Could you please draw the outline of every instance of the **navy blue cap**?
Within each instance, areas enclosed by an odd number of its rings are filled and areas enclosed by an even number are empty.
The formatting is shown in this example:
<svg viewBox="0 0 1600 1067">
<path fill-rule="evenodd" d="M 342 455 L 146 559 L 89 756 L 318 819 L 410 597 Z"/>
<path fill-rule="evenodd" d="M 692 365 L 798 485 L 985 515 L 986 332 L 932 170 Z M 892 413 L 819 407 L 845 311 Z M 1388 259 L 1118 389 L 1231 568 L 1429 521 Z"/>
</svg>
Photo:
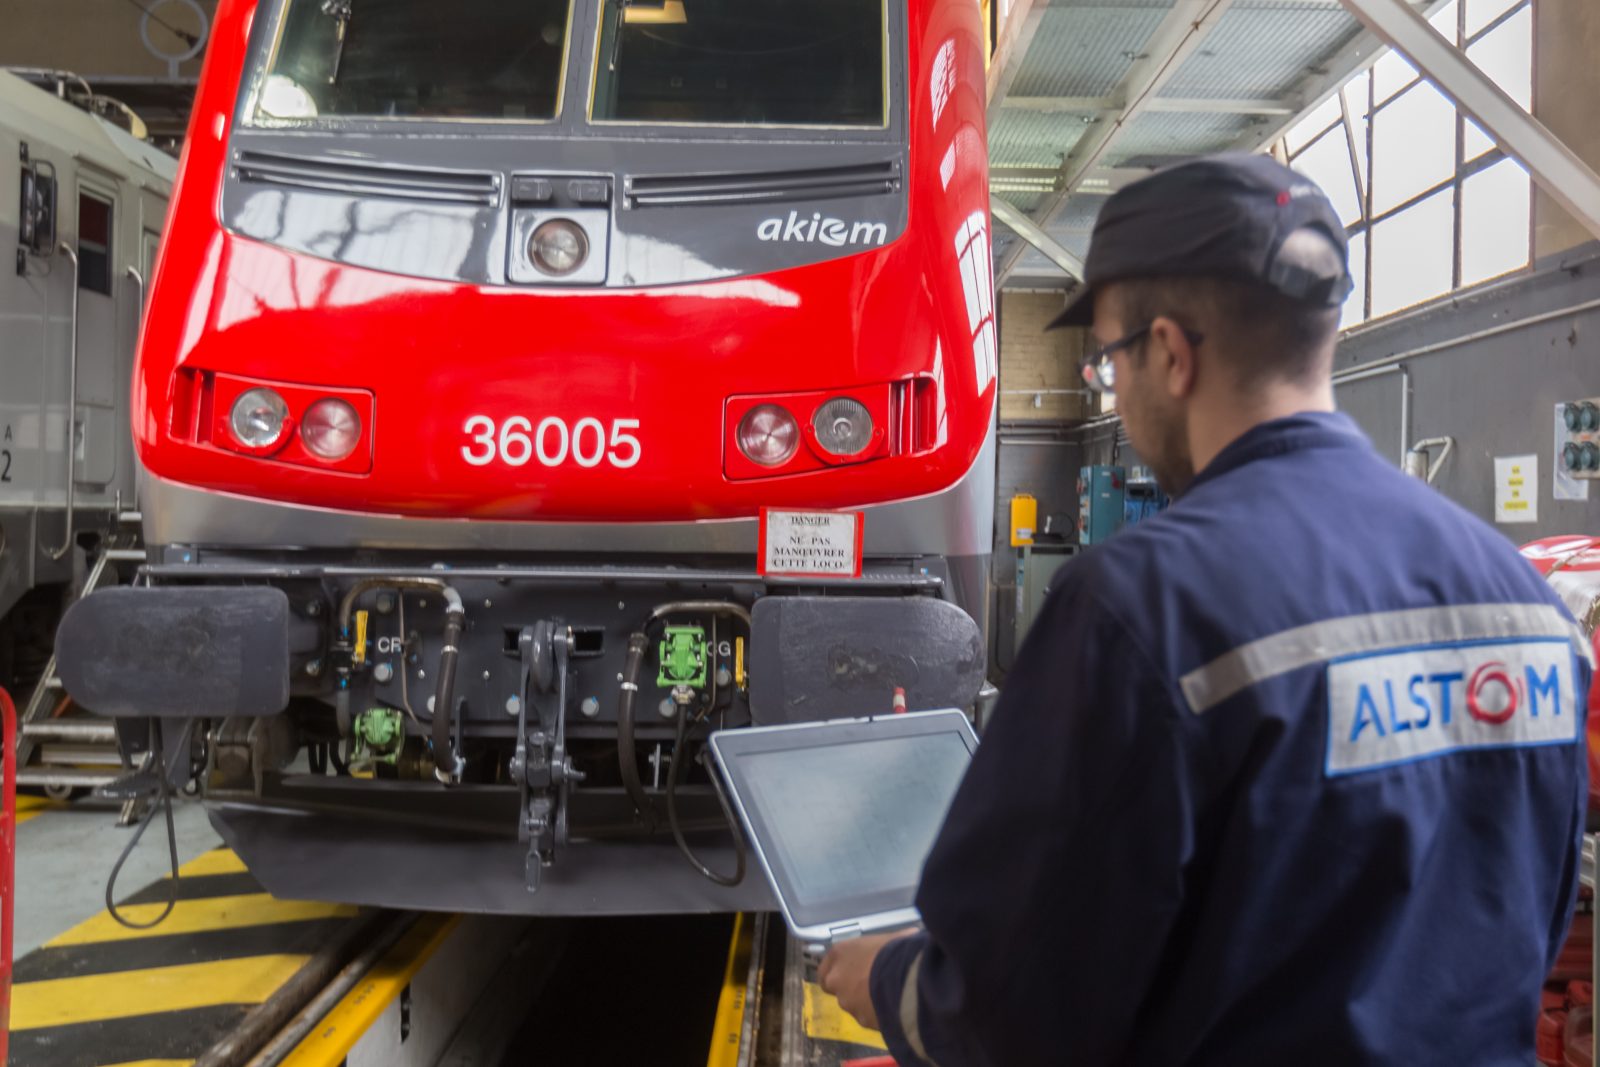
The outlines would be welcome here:
<svg viewBox="0 0 1600 1067">
<path fill-rule="evenodd" d="M 1296 300 L 1327 308 L 1340 306 L 1352 290 L 1345 229 L 1323 191 L 1313 182 L 1264 154 L 1228 153 L 1193 160 L 1163 168 L 1119 190 L 1107 200 L 1095 224 L 1086 261 L 1084 284 L 1050 327 L 1091 324 L 1094 293 L 1098 286 L 1127 279 L 1175 276 L 1203 276 L 1258 282 Z M 1325 239 L 1306 241 L 1306 232 Z"/>
</svg>

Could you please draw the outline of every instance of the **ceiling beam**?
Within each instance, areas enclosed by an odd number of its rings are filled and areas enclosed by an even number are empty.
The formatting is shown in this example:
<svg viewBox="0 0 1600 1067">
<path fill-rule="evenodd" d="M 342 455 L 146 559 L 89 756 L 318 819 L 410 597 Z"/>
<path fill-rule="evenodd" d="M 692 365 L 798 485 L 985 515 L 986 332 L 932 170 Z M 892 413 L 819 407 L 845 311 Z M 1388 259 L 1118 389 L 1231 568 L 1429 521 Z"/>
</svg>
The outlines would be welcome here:
<svg viewBox="0 0 1600 1067">
<path fill-rule="evenodd" d="M 1008 94 L 1041 23 L 1049 0 L 1012 0 L 1009 10 L 996 38 L 996 47 L 990 63 L 986 82 L 988 124 L 992 128 L 998 117 L 1000 107 Z"/>
<path fill-rule="evenodd" d="M 1600 176 L 1546 127 L 1526 111 L 1453 44 L 1437 32 L 1402 0 L 1342 0 L 1344 6 L 1378 36 L 1405 56 L 1417 70 L 1528 170 L 1545 192 L 1595 236 L 1600 238 Z"/>
<path fill-rule="evenodd" d="M 991 213 L 994 219 L 1005 225 L 1026 243 L 1036 249 L 1075 282 L 1083 279 L 1084 266 L 1082 260 L 1041 229 L 1025 214 L 1001 198 L 991 195 Z"/>
<path fill-rule="evenodd" d="M 1275 141 L 1344 86 L 1350 80 L 1371 66 L 1385 51 L 1385 43 L 1369 30 L 1364 30 L 1335 56 L 1307 74 L 1283 100 L 1295 104 L 1297 111 L 1282 123 L 1261 123 L 1244 132 L 1230 147 L 1240 151 L 1257 151 Z M 1431 17 L 1451 0 L 1412 0 L 1412 5 L 1422 17 Z"/>
<path fill-rule="evenodd" d="M 1294 100 L 1157 97 L 1144 105 L 1144 111 L 1168 113 L 1203 113 L 1284 116 L 1293 115 L 1299 110 L 1298 101 Z M 1003 108 L 1050 113 L 1077 113 L 1094 114 L 1115 110 L 1118 102 L 1115 98 L 1095 97 L 1012 97 L 1004 99 Z"/>
<path fill-rule="evenodd" d="M 1043 226 L 1069 197 L 1080 189 L 1084 176 L 1097 167 L 1134 119 L 1144 111 L 1221 19 L 1233 0 L 1179 0 L 1159 23 L 1122 80 L 1115 96 L 1118 106 L 1101 112 L 1095 125 L 1077 142 L 1062 166 L 1062 189 L 1047 196 L 1033 213 L 1033 222 Z M 1001 286 L 1023 253 L 1020 245 L 1008 252 L 996 269 L 996 285 Z"/>
</svg>

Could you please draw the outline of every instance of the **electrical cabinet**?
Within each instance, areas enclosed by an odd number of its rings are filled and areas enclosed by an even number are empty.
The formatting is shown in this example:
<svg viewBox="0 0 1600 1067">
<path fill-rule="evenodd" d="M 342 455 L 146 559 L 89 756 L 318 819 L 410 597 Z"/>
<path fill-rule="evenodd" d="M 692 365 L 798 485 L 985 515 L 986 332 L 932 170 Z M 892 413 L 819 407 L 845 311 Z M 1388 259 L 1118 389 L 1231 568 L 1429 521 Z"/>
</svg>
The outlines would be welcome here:
<svg viewBox="0 0 1600 1067">
<path fill-rule="evenodd" d="M 1100 466 L 1081 467 L 1078 484 L 1079 498 L 1079 542 L 1083 545 L 1099 544 L 1109 538 L 1125 522 L 1125 470 L 1121 466 Z"/>
<path fill-rule="evenodd" d="M 1068 545 L 1054 546 L 1035 545 L 1022 548 L 1018 551 L 1016 583 L 1015 642 L 1014 648 L 1020 648 L 1024 637 L 1042 608 L 1060 568 L 1068 562 L 1077 551 L 1077 547 Z"/>
<path fill-rule="evenodd" d="M 1566 432 L 1564 441 L 1559 445 L 1555 460 L 1558 469 L 1564 471 L 1574 478 L 1600 480 L 1600 397 L 1566 402 L 1562 411 Z"/>
</svg>

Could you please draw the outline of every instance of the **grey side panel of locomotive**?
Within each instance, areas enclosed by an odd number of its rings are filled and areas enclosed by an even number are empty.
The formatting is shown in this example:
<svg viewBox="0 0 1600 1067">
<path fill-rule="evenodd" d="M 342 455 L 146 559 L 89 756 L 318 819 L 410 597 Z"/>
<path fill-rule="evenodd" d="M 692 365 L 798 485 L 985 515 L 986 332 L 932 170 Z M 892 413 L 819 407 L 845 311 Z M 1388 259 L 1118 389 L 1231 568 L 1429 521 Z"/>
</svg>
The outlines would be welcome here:
<svg viewBox="0 0 1600 1067">
<path fill-rule="evenodd" d="M 176 162 L 106 123 L 13 76 L 0 72 L 0 156 L 19 161 L 26 144 L 28 165 L 55 179 L 55 245 L 36 254 L 20 246 L 21 165 L 0 169 L 0 248 L 7 252 L 0 279 L 0 562 L 0 615 L 34 585 L 68 581 L 73 574 L 70 554 L 54 555 L 66 539 L 67 462 L 71 459 L 77 529 L 107 528 L 118 502 L 130 506 L 136 494 L 136 461 L 132 453 L 128 398 L 143 286 L 127 272 L 134 267 L 147 279 Z M 80 207 L 90 202 L 110 206 L 110 247 L 104 266 L 109 293 L 75 288 L 73 265 L 60 242 L 82 253 Z M 79 326 L 76 404 L 69 395 L 74 306 Z"/>
</svg>

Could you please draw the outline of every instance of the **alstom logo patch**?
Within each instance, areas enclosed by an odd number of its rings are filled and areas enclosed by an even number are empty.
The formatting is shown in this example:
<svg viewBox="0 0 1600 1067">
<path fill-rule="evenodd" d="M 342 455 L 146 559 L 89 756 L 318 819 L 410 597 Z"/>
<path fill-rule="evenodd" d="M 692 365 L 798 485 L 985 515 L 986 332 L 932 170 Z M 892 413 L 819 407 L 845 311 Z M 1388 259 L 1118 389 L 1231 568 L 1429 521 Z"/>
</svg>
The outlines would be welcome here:
<svg viewBox="0 0 1600 1067">
<path fill-rule="evenodd" d="M 881 246 L 887 241 L 888 225 L 881 222 L 856 221 L 852 222 L 822 215 L 818 211 L 806 217 L 791 209 L 787 217 L 776 217 L 765 219 L 758 225 L 757 236 L 763 242 L 817 243 L 837 247 L 852 245 Z"/>
<path fill-rule="evenodd" d="M 1435 646 L 1354 657 L 1327 666 L 1328 718 L 1327 775 L 1339 775 L 1380 768 L 1474 748 L 1499 748 L 1571 743 L 1578 741 L 1577 678 L 1572 643 L 1564 636 Z"/>
</svg>

